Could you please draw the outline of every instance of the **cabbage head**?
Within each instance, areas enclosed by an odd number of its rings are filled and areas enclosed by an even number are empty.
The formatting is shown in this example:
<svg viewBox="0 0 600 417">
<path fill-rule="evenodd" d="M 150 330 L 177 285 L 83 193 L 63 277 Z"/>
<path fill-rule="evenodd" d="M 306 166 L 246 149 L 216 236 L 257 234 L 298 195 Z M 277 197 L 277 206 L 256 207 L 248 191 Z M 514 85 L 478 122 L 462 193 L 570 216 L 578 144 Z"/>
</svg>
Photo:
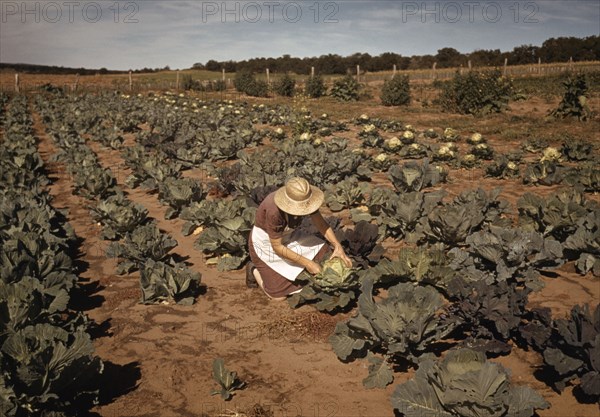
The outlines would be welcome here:
<svg viewBox="0 0 600 417">
<path fill-rule="evenodd" d="M 322 271 L 318 274 L 314 276 L 314 279 L 317 284 L 322 287 L 344 287 L 354 282 L 351 278 L 355 275 L 353 268 L 346 267 L 342 259 L 336 257 L 325 261 L 322 265 Z"/>
</svg>

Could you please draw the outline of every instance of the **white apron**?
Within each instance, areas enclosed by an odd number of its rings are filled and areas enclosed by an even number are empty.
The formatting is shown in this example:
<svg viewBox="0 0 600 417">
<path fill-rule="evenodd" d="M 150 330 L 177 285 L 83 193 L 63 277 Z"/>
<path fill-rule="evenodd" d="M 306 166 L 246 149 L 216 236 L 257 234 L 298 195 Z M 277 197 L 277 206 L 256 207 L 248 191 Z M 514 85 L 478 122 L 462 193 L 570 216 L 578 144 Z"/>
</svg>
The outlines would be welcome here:
<svg viewBox="0 0 600 417">
<path fill-rule="evenodd" d="M 303 267 L 296 264 L 291 263 L 277 255 L 273 249 L 267 232 L 255 225 L 252 230 L 252 243 L 257 256 L 271 268 L 287 279 L 293 282 L 304 269 Z M 311 260 L 313 260 L 325 243 L 324 241 L 313 235 L 304 234 L 292 233 L 286 237 L 285 233 L 282 240 L 285 246 L 289 249 Z M 285 240 L 290 240 L 288 244 Z"/>
</svg>

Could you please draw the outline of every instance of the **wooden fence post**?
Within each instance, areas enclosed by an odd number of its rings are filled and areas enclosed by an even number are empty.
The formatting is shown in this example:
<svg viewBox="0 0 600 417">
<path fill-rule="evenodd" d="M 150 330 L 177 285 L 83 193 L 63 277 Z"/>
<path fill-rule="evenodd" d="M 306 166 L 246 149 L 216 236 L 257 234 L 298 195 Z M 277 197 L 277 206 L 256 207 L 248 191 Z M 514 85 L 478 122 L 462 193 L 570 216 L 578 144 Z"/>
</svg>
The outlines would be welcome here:
<svg viewBox="0 0 600 417">
<path fill-rule="evenodd" d="M 573 69 L 573 59 L 574 58 L 570 57 L 569 62 L 569 71 L 572 71 Z"/>
<path fill-rule="evenodd" d="M 77 91 L 78 87 L 79 78 L 80 76 L 78 72 L 76 75 L 74 86 L 73 84 L 72 88 L 72 91 Z"/>
<path fill-rule="evenodd" d="M 20 84 L 19 75 L 17 72 L 15 75 L 15 91 L 16 93 L 20 93 Z"/>
<path fill-rule="evenodd" d="M 359 82 L 360 82 L 360 65 L 357 65 L 356 68 L 356 81 Z"/>
<path fill-rule="evenodd" d="M 176 77 L 176 90 L 179 90 L 180 84 L 180 72 L 181 71 L 177 70 Z"/>
<path fill-rule="evenodd" d="M 396 75 L 397 67 L 395 63 L 393 66 L 393 77 Z"/>
<path fill-rule="evenodd" d="M 129 74 L 129 91 L 131 92 L 133 88 L 132 76 L 132 72 L 130 69 Z"/>
<path fill-rule="evenodd" d="M 472 65 L 471 60 L 468 60 L 468 68 L 470 72 L 472 69 Z"/>
<path fill-rule="evenodd" d="M 504 63 L 503 76 L 507 77 L 506 76 L 507 72 L 507 68 L 508 58 L 505 58 Z"/>
<path fill-rule="evenodd" d="M 222 80 L 224 84 L 226 80 L 225 75 L 225 68 L 223 68 L 222 71 Z"/>
<path fill-rule="evenodd" d="M 270 77 L 269 68 L 267 68 L 266 71 L 267 85 L 270 85 Z"/>
<path fill-rule="evenodd" d="M 314 66 L 311 66 L 311 79 L 314 78 L 315 73 Z"/>
<path fill-rule="evenodd" d="M 541 75 L 541 57 L 538 57 L 538 75 Z"/>
<path fill-rule="evenodd" d="M 434 62 L 432 68 L 432 79 L 435 80 L 437 79 L 437 75 L 436 70 L 437 62 Z"/>
</svg>

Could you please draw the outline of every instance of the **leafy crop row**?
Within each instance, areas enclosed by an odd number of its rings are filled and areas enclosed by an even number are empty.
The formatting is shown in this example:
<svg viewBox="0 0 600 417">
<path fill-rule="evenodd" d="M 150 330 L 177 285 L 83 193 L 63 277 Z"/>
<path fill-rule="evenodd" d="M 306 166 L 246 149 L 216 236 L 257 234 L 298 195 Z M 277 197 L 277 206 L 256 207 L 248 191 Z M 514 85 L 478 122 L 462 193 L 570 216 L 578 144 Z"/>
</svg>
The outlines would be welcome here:
<svg viewBox="0 0 600 417">
<path fill-rule="evenodd" d="M 86 409 L 99 399 L 98 379 L 103 370 L 103 363 L 95 354 L 88 330 L 91 323 L 84 314 L 69 308 L 71 295 L 78 285 L 73 259 L 69 255 L 75 240 L 74 234 L 62 215 L 50 205 L 51 198 L 43 188 L 48 182 L 41 157 L 38 152 L 25 97 L 18 97 L 11 101 L 4 122 L 4 139 L 0 145 L 0 168 L 2 187 L 0 193 L 0 309 L 0 414 L 11 417 L 30 416 L 73 416 Z"/>
<path fill-rule="evenodd" d="M 168 252 L 178 244 L 169 235 L 158 229 L 157 225 L 149 219 L 147 210 L 142 206 L 131 202 L 118 187 L 111 171 L 102 167 L 95 154 L 85 143 L 85 139 L 81 134 L 87 134 L 85 126 L 78 131 L 65 112 L 66 99 L 60 103 L 47 101 L 40 96 L 37 104 L 51 134 L 61 150 L 57 158 L 66 164 L 68 172 L 72 175 L 75 185 L 74 191 L 92 201 L 91 216 L 103 227 L 101 235 L 104 239 L 115 241 L 108 247 L 107 256 L 119 258 L 118 273 L 126 273 L 140 269 L 141 303 L 153 303 L 169 300 L 184 304 L 192 304 L 200 279 L 200 275 L 191 271 L 186 265 L 178 261 Z M 77 102 L 70 105 L 77 107 Z"/>
</svg>

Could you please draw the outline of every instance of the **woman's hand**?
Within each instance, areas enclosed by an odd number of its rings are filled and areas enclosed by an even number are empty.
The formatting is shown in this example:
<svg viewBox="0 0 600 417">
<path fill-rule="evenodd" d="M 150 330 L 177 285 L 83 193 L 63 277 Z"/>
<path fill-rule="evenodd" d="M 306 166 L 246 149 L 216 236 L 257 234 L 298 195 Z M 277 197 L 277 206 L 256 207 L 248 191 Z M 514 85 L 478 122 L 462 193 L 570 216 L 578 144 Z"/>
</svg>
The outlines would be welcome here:
<svg viewBox="0 0 600 417">
<path fill-rule="evenodd" d="M 346 255 L 341 245 L 336 245 L 334 248 L 333 252 L 331 257 L 337 257 L 341 259 L 348 268 L 352 268 L 352 262 L 350 258 Z"/>
<path fill-rule="evenodd" d="M 321 272 L 322 269 L 320 265 L 317 263 L 313 261 L 311 261 L 307 264 L 306 269 L 310 274 L 315 275 Z"/>
</svg>

